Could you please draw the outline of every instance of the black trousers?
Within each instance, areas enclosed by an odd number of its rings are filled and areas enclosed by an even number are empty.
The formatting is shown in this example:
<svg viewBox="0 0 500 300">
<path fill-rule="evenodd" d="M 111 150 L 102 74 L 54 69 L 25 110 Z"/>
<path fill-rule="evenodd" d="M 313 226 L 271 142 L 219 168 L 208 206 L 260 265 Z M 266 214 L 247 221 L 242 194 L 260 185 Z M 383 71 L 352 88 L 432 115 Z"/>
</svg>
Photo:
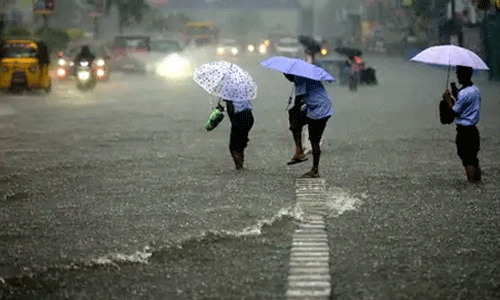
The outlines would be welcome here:
<svg viewBox="0 0 500 300">
<path fill-rule="evenodd" d="M 242 151 L 246 148 L 249 141 L 248 135 L 250 130 L 253 126 L 254 122 L 254 118 L 251 110 L 244 110 L 244 111 L 233 114 L 235 115 L 230 115 L 231 127 L 229 149 L 232 150 Z"/>
<path fill-rule="evenodd" d="M 479 162 L 477 155 L 480 149 L 480 137 L 478 129 L 475 125 L 469 126 L 457 125 L 457 132 L 456 139 L 457 153 L 461 160 L 464 166 L 471 165 L 478 166 Z"/>
</svg>

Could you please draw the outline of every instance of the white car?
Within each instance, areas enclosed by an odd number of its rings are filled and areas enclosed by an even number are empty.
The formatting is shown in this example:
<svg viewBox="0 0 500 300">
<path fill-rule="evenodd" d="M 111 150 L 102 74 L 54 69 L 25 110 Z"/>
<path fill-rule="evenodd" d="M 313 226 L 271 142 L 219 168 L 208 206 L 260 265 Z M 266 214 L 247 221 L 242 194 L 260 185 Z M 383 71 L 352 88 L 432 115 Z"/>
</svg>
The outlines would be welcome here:
<svg viewBox="0 0 500 300">
<path fill-rule="evenodd" d="M 149 47 L 150 51 L 146 53 L 137 53 L 130 55 L 134 60 L 140 63 L 143 73 L 156 75 L 170 79 L 184 79 L 190 77 L 192 74 L 192 65 L 189 59 L 183 55 L 183 49 L 179 41 L 172 39 L 154 39 L 150 41 Z"/>
<path fill-rule="evenodd" d="M 240 47 L 236 40 L 232 39 L 221 39 L 218 44 L 216 48 L 216 54 L 220 56 L 230 56 L 234 57 L 238 55 L 240 52 Z"/>
<path fill-rule="evenodd" d="M 296 38 L 282 38 L 276 43 L 275 48 L 275 53 L 278 55 L 297 58 L 302 56 L 303 52 L 303 47 Z"/>
</svg>

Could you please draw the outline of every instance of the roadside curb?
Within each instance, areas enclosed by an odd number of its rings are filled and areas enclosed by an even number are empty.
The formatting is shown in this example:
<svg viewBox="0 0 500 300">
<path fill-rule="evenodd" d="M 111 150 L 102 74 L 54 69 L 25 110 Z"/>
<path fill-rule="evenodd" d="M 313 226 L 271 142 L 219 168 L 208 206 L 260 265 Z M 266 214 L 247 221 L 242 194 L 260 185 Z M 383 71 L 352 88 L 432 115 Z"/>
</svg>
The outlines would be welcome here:
<svg viewBox="0 0 500 300">
<path fill-rule="evenodd" d="M 325 227 L 326 205 L 326 191 L 324 179 L 297 179 L 295 183 L 296 189 L 296 208 L 303 211 L 306 221 L 300 225 L 293 235 L 292 245 L 290 257 L 288 277 L 288 285 L 286 294 L 287 300 L 311 299 L 309 300 L 329 299 L 331 292 L 331 280 L 329 270 L 329 251 L 327 235 Z"/>
</svg>

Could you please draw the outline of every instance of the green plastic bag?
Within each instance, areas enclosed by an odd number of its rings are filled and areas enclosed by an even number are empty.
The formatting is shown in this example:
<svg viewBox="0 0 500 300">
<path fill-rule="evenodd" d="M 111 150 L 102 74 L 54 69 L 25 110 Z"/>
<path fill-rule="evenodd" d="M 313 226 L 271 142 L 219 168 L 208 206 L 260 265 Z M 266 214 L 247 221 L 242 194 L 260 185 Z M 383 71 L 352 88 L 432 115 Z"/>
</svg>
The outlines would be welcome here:
<svg viewBox="0 0 500 300">
<path fill-rule="evenodd" d="M 224 119 L 224 113 L 223 115 L 224 107 L 219 103 L 212 111 L 210 114 L 206 124 L 206 129 L 207 131 L 211 131 L 215 129 L 220 122 Z"/>
</svg>

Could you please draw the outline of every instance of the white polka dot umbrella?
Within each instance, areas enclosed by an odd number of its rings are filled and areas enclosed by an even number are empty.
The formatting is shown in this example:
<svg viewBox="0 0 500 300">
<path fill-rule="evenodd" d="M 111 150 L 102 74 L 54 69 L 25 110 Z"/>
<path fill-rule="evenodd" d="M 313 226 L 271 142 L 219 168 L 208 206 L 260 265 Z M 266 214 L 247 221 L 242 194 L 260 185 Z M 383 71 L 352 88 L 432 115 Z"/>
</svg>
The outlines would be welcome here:
<svg viewBox="0 0 500 300">
<path fill-rule="evenodd" d="M 222 61 L 211 62 L 195 68 L 193 75 L 193 80 L 208 92 L 208 93 L 221 98 L 233 101 L 246 101 L 255 99 L 257 96 L 257 85 L 252 78 L 247 72 L 237 65 L 226 61 L 220 60 Z"/>
</svg>

